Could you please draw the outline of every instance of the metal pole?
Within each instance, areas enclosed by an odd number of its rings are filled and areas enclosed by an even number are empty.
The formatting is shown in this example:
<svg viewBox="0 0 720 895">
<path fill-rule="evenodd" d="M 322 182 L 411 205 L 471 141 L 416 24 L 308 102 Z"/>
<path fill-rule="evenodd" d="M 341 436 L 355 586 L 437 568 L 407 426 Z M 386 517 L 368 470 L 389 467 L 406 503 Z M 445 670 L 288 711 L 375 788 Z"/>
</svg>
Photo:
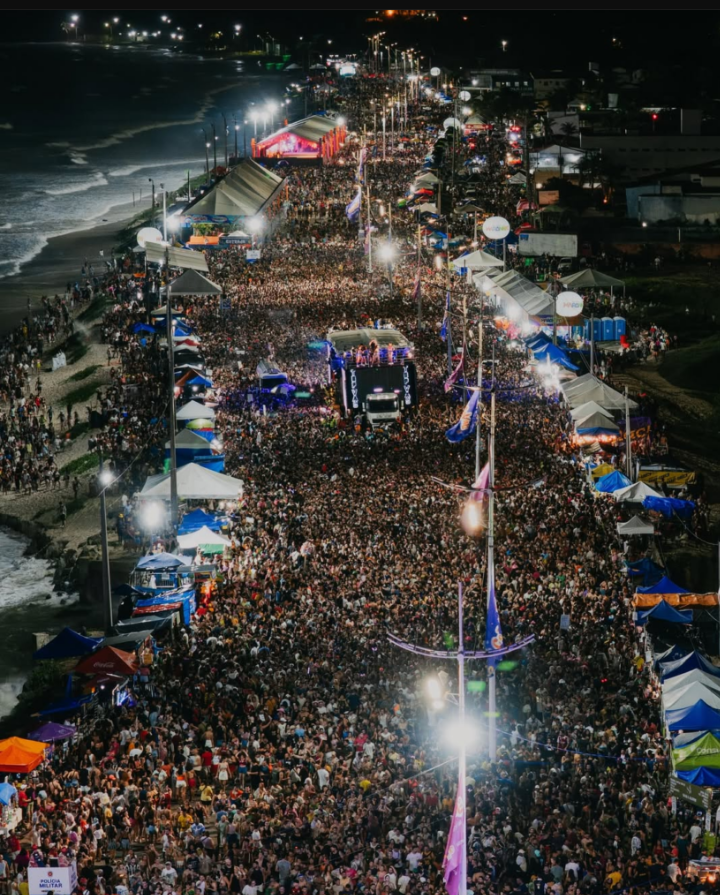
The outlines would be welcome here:
<svg viewBox="0 0 720 895">
<path fill-rule="evenodd" d="M 463 618 L 463 589 L 462 582 L 458 583 L 458 605 L 459 617 L 458 621 L 459 639 L 457 655 L 458 659 L 458 697 L 460 730 L 458 783 L 459 791 L 457 795 L 458 802 L 462 798 L 463 812 L 463 832 L 459 865 L 459 880 L 458 891 L 459 895 L 466 895 L 467 889 L 467 833 L 464 810 L 466 794 L 466 742 L 465 719 L 464 633 Z"/>
<path fill-rule="evenodd" d="M 489 448 L 489 482 L 488 525 L 487 568 L 488 584 L 494 586 L 494 477 L 495 455 L 495 395 L 494 387 L 491 396 L 491 410 Z M 488 690 L 489 700 L 488 704 L 489 722 L 489 759 L 494 762 L 497 756 L 496 703 L 496 686 L 495 667 L 491 659 L 488 663 Z"/>
<path fill-rule="evenodd" d="M 368 179 L 366 195 L 367 197 L 367 210 L 368 232 L 367 236 L 368 246 L 368 270 L 371 274 L 373 270 L 372 261 L 372 235 L 371 212 L 370 183 Z"/>
<path fill-rule="evenodd" d="M 105 631 L 109 634 L 113 624 L 113 615 L 111 585 L 111 578 L 109 558 L 109 550 L 107 524 L 106 499 L 106 489 L 102 481 L 102 474 L 104 467 L 102 454 L 100 453 L 98 481 L 100 485 L 100 522 L 102 555 L 101 559 L 104 619 Z"/>
<path fill-rule="evenodd" d="M 630 412 L 628 392 L 627 386 L 625 386 L 625 416 L 626 438 L 626 474 L 631 481 L 633 480 L 632 469 L 632 456 L 631 433 Z"/>
<path fill-rule="evenodd" d="M 176 422 L 174 366 L 174 351 L 172 317 L 171 287 L 169 269 L 169 250 L 166 250 L 166 289 L 167 303 L 166 307 L 167 319 L 169 397 L 170 439 L 170 473 L 171 495 L 171 522 L 174 532 L 177 528 L 178 506 L 177 473 L 176 438 Z"/>
<path fill-rule="evenodd" d="M 477 248 L 477 212 L 478 211 L 474 212 L 474 225 L 473 242 L 473 246 Z"/>
<path fill-rule="evenodd" d="M 234 115 L 234 156 L 237 161 L 238 155 L 238 134 L 239 126 L 237 123 L 237 119 Z"/>
<path fill-rule="evenodd" d="M 167 242 L 167 207 L 166 202 L 167 194 L 164 188 L 162 192 L 163 200 L 163 239 L 166 244 Z"/>
<path fill-rule="evenodd" d="M 481 425 L 482 403 L 482 375 L 483 353 L 483 316 L 484 294 L 481 294 L 481 304 L 479 326 L 478 364 L 477 373 L 477 383 L 479 391 L 476 430 L 475 481 L 479 477 L 481 469 Z"/>
<path fill-rule="evenodd" d="M 383 162 L 386 158 L 386 111 L 383 107 L 383 118 L 382 122 L 383 126 Z"/>
<path fill-rule="evenodd" d="M 504 272 L 507 268 L 506 263 L 506 239 L 503 239 L 503 270 Z"/>
<path fill-rule="evenodd" d="M 224 142 L 225 164 L 225 168 L 228 169 L 228 130 L 226 117 L 223 112 L 222 116 L 224 124 Z"/>
<path fill-rule="evenodd" d="M 421 234 L 422 228 L 420 224 L 418 224 L 417 233 L 417 321 L 418 331 L 422 331 L 422 298 L 421 275 Z"/>
<path fill-rule="evenodd" d="M 213 171 L 216 177 L 217 167 L 217 140 L 216 129 L 214 123 L 211 125 L 213 136 L 213 144 L 212 142 L 213 150 Z"/>
</svg>

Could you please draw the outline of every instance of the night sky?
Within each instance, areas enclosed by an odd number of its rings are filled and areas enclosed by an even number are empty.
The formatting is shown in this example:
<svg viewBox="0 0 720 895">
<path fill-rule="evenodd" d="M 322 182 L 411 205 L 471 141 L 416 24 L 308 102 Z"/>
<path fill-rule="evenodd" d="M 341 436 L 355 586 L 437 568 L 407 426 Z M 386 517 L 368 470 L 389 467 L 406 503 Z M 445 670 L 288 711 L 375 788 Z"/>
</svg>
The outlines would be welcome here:
<svg viewBox="0 0 720 895">
<path fill-rule="evenodd" d="M 104 22 L 116 14 L 139 29 L 153 30 L 160 27 L 160 15 L 167 14 L 191 36 L 202 21 L 204 34 L 211 28 L 229 29 L 235 22 L 242 24 L 244 36 L 267 33 L 292 48 L 298 37 L 333 40 L 333 51 L 341 53 L 362 51 L 367 45 L 365 36 L 380 29 L 388 31 L 388 40 L 397 41 L 400 48 L 419 45 L 441 63 L 468 66 L 506 64 L 530 68 L 561 69 L 569 66 L 586 69 L 588 61 L 597 61 L 603 66 L 641 67 L 650 64 L 684 65 L 688 69 L 703 71 L 703 60 L 714 61 L 720 48 L 720 14 L 715 11 L 702 12 L 703 25 L 698 28 L 697 13 L 596 10 L 574 12 L 509 10 L 505 11 L 459 10 L 440 13 L 438 22 L 393 20 L 380 24 L 366 22 L 373 10 L 351 11 L 240 10 L 236 12 L 156 10 L 84 10 L 75 8 L 64 11 L 4 12 L 4 40 L 60 40 L 63 36 L 59 25 L 73 13 L 81 14 L 80 33 L 102 35 Z M 508 40 L 508 53 L 502 54 L 499 49 L 501 40 Z"/>
</svg>

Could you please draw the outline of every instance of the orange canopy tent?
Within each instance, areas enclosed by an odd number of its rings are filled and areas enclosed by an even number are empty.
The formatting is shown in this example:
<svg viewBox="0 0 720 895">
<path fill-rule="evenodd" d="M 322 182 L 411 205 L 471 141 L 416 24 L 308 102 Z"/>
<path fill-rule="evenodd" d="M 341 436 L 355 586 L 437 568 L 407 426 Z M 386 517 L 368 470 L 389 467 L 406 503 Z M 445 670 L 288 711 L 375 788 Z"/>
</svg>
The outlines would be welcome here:
<svg viewBox="0 0 720 895">
<path fill-rule="evenodd" d="M 11 737 L 0 742 L 0 772 L 7 773 L 28 773 L 38 766 L 43 760 L 48 744 L 24 739 L 17 737 Z"/>
<path fill-rule="evenodd" d="M 83 674 L 110 674 L 122 676 L 131 676 L 135 674 L 138 668 L 138 660 L 135 654 L 123 651 L 107 646 L 82 660 L 75 668 L 75 672 Z"/>
</svg>

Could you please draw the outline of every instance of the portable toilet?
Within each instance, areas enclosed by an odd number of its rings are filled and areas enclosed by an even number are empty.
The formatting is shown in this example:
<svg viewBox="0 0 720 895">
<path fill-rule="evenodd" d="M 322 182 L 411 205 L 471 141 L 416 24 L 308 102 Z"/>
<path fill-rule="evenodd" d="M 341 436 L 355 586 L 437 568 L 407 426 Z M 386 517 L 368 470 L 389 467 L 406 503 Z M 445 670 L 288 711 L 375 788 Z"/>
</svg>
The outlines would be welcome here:
<svg viewBox="0 0 720 895">
<path fill-rule="evenodd" d="M 601 341 L 613 341 L 615 338 L 615 330 L 613 318 L 607 317 L 603 317 L 601 321 L 602 329 Z"/>
<path fill-rule="evenodd" d="M 618 341 L 620 340 L 622 336 L 626 334 L 626 321 L 624 318 L 615 316 L 614 320 L 614 324 L 615 340 Z"/>
<path fill-rule="evenodd" d="M 593 318 L 587 318 L 585 322 L 585 336 L 588 341 L 592 340 L 596 342 L 603 340 L 602 329 L 602 322 L 600 318 L 595 317 Z M 591 334 L 591 326 L 592 328 L 592 337 Z"/>
</svg>

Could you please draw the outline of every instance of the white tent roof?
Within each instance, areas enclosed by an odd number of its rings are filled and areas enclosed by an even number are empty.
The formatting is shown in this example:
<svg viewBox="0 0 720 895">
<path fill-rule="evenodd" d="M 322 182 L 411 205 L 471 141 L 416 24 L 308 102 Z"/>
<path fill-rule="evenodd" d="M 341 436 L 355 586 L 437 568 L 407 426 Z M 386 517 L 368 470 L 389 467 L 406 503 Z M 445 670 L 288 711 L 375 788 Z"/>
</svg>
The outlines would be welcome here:
<svg viewBox="0 0 720 895">
<path fill-rule="evenodd" d="M 590 382 L 597 383 L 601 381 L 595 377 L 593 373 L 587 373 L 562 383 L 560 387 L 562 391 L 566 396 L 570 394 Z"/>
<path fill-rule="evenodd" d="M 198 419 L 207 419 L 214 420 L 216 415 L 212 409 L 196 401 L 190 401 L 178 410 L 175 418 L 180 421 L 188 421 Z"/>
<path fill-rule="evenodd" d="M 720 679 L 700 669 L 696 668 L 683 674 L 673 676 L 662 683 L 663 694 L 679 690 L 692 684 L 700 684 L 705 685 L 720 693 Z"/>
<path fill-rule="evenodd" d="M 552 315 L 554 307 L 554 298 L 515 270 L 504 271 L 498 270 L 487 270 L 473 278 L 473 282 L 486 294 L 499 296 L 505 302 L 508 313 L 513 313 L 512 306 L 507 309 L 507 302 L 511 302 L 520 309 L 520 317 L 524 313 L 528 318 L 532 316 L 547 316 Z"/>
<path fill-rule="evenodd" d="M 415 210 L 419 212 L 429 212 L 435 214 L 438 212 L 437 205 L 433 203 L 426 202 L 416 207 Z"/>
<path fill-rule="evenodd" d="M 720 691 L 711 688 L 700 682 L 695 682 L 672 691 L 663 692 L 663 706 L 665 711 L 691 707 L 702 699 L 711 707 L 720 710 Z"/>
<path fill-rule="evenodd" d="M 419 177 L 417 181 L 418 184 L 435 184 L 439 182 L 439 178 L 435 175 L 429 172 Z"/>
<path fill-rule="evenodd" d="M 176 447 L 185 449 L 210 450 L 210 442 L 206 439 L 198 434 L 194 431 L 186 428 L 180 431 L 176 436 Z M 166 441 L 165 447 L 170 449 L 170 441 Z"/>
<path fill-rule="evenodd" d="M 599 411 L 595 411 L 585 418 L 575 420 L 575 426 L 576 430 L 583 428 L 602 428 L 614 432 L 619 432 L 619 428 L 613 420 L 604 413 Z"/>
<path fill-rule="evenodd" d="M 182 550 L 195 549 L 202 545 L 220 545 L 229 546 L 232 542 L 220 533 L 213 531 L 205 525 L 199 529 L 186 535 L 178 535 L 178 542 Z"/>
<path fill-rule="evenodd" d="M 653 535 L 654 531 L 653 525 L 647 522 L 638 516 L 633 516 L 629 521 L 617 524 L 617 530 L 618 534 L 626 537 L 630 536 Z"/>
<path fill-rule="evenodd" d="M 600 381 L 595 383 L 589 382 L 584 386 L 564 396 L 571 407 L 577 407 L 589 401 L 595 401 L 607 410 L 619 410 L 625 408 L 625 396 Z M 630 409 L 637 408 L 637 403 L 631 399 L 627 399 Z"/>
<path fill-rule="evenodd" d="M 613 493 L 615 500 L 621 502 L 637 502 L 641 503 L 647 496 L 658 497 L 663 497 L 660 493 L 645 483 L 643 482 L 637 482 Z"/>
<path fill-rule="evenodd" d="M 454 266 L 458 268 L 467 268 L 473 270 L 480 270 L 495 267 L 503 267 L 503 261 L 492 255 L 481 250 L 476 251 L 453 260 Z"/>
<path fill-rule="evenodd" d="M 227 500 L 236 500 L 242 494 L 243 486 L 242 481 L 233 477 L 212 471 L 194 463 L 190 463 L 177 469 L 177 478 L 178 496 L 185 499 L 206 500 L 216 499 Z M 170 499 L 171 493 L 170 473 L 157 476 L 150 476 L 146 482 L 141 492 L 142 498 L 151 498 Z"/>
<path fill-rule="evenodd" d="M 573 420 L 584 419 L 594 413 L 600 413 L 612 420 L 612 414 L 595 402 L 590 401 L 572 410 L 570 414 Z"/>
</svg>

